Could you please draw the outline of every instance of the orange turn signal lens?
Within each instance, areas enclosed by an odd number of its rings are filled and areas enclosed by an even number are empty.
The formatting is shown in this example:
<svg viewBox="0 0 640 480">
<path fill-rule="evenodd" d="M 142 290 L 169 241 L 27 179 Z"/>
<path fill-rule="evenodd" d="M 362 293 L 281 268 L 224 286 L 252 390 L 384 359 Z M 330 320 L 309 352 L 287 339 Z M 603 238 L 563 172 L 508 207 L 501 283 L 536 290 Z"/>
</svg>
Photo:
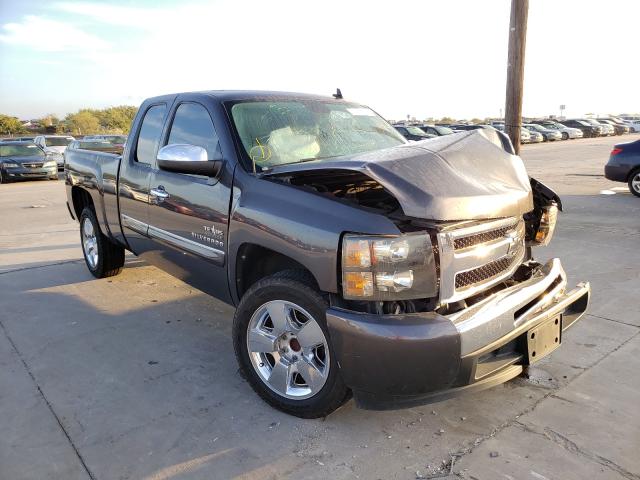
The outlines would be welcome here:
<svg viewBox="0 0 640 480">
<path fill-rule="evenodd" d="M 370 272 L 343 272 L 343 286 L 344 294 L 349 297 L 369 297 L 373 296 L 373 274 Z"/>
<path fill-rule="evenodd" d="M 367 240 L 353 240 L 344 242 L 343 267 L 350 268 L 367 268 L 371 266 L 371 259 L 369 243 Z"/>
</svg>

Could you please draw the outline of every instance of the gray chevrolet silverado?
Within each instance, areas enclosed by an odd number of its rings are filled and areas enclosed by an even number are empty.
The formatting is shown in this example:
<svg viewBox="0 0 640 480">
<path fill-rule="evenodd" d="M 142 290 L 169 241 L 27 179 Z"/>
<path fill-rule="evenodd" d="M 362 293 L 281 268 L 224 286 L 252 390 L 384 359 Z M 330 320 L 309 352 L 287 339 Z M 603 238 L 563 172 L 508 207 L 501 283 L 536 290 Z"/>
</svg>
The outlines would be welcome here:
<svg viewBox="0 0 640 480">
<path fill-rule="evenodd" d="M 506 137 L 489 129 L 464 132 L 410 144 L 386 122 L 367 107 L 336 98 L 277 92 L 213 91 L 162 96 L 146 100 L 138 111 L 122 155 L 70 147 L 65 153 L 65 172 L 69 212 L 80 224 L 80 236 L 87 268 L 99 279 L 121 272 L 126 249 L 195 287 L 236 307 L 232 337 L 241 373 L 263 400 L 288 413 L 307 418 L 327 415 L 353 396 L 358 407 L 374 409 L 396 408 L 434 401 L 505 382 L 562 344 L 564 332 L 586 312 L 590 295 L 589 283 L 580 283 L 570 291 L 559 258 L 538 264 L 532 254 L 551 240 L 562 201 L 549 188 L 529 177 Z"/>
</svg>

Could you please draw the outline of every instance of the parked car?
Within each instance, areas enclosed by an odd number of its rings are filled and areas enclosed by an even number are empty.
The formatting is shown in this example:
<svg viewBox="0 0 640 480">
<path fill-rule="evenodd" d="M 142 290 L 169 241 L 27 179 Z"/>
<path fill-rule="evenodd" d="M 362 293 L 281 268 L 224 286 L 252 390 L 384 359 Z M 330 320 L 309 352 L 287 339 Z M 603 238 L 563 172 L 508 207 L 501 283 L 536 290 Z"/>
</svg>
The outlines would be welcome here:
<svg viewBox="0 0 640 480">
<path fill-rule="evenodd" d="M 494 127 L 490 125 L 478 124 L 453 124 L 448 127 L 454 130 L 465 131 L 481 129 L 494 129 Z"/>
<path fill-rule="evenodd" d="M 115 145 L 107 141 L 101 140 L 94 140 L 96 141 L 81 139 L 83 140 L 75 140 L 70 143 L 67 148 L 80 149 L 112 153 L 121 154 L 123 151 L 123 146 L 119 145 Z M 63 156 L 67 153 L 65 149 L 65 153 Z"/>
<path fill-rule="evenodd" d="M 328 97 L 284 93 L 219 91 L 168 95 L 145 100 L 134 119 L 124 155 L 69 149 L 65 169 L 69 213 L 78 220 L 86 266 L 96 278 L 113 276 L 122 270 L 126 248 L 201 290 L 237 307 L 231 336 L 242 375 L 263 400 L 288 413 L 307 418 L 326 416 L 352 395 L 359 407 L 382 408 L 408 406 L 504 383 L 559 346 L 567 329 L 585 314 L 591 287 L 583 282 L 570 291 L 559 258 L 540 264 L 530 254 L 551 240 L 562 201 L 552 190 L 527 175 L 523 162 L 504 147 L 495 129 L 449 135 L 411 144 L 372 110 L 357 104 Z"/>
<path fill-rule="evenodd" d="M 433 138 L 436 136 L 424 132 L 423 130 L 416 126 L 404 125 L 398 124 L 393 126 L 405 139 L 413 141 L 419 141 Z"/>
<path fill-rule="evenodd" d="M 597 121 L 602 124 L 606 124 L 611 125 L 614 129 L 616 135 L 622 135 L 630 132 L 630 127 L 622 122 L 618 123 L 618 122 L 611 118 L 598 118 Z"/>
<path fill-rule="evenodd" d="M 630 191 L 633 195 L 640 197 L 640 139 L 632 142 L 616 144 L 610 154 L 609 160 L 605 167 L 605 177 L 610 180 L 627 183 Z"/>
<path fill-rule="evenodd" d="M 31 143 L 17 141 L 15 142 L 4 142 L 0 143 L 0 183 L 6 183 L 15 180 L 25 179 L 46 178 L 53 180 L 57 180 L 57 165 L 55 161 L 48 158 L 43 150 L 35 144 Z"/>
<path fill-rule="evenodd" d="M 552 120 L 546 119 L 541 120 L 532 120 L 530 123 L 541 125 L 546 128 L 559 131 L 561 133 L 562 139 L 566 140 L 569 139 L 583 138 L 583 133 L 580 129 L 568 127 L 561 123 Z"/>
<path fill-rule="evenodd" d="M 520 144 L 538 143 L 543 141 L 542 135 L 535 132 L 529 131 L 528 129 L 521 127 L 520 130 Z M 496 123 L 491 125 L 497 130 L 501 132 L 506 134 L 505 131 L 505 125 L 500 123 Z"/>
<path fill-rule="evenodd" d="M 598 121 L 592 118 L 584 118 L 583 121 L 587 122 L 592 125 L 596 126 L 600 126 L 602 129 L 602 136 L 611 136 L 615 135 L 615 130 L 612 125 L 607 124 L 598 122 Z"/>
<path fill-rule="evenodd" d="M 418 127 L 426 133 L 435 136 L 440 136 L 447 135 L 455 133 L 454 130 L 448 127 L 433 125 L 418 125 Z"/>
<path fill-rule="evenodd" d="M 5 138 L 0 140 L 0 142 L 29 142 L 33 143 L 35 137 L 14 137 L 12 138 Z"/>
<path fill-rule="evenodd" d="M 34 143 L 44 150 L 48 157 L 56 161 L 59 169 L 63 169 L 64 163 L 64 159 L 63 154 L 69 143 L 76 139 L 72 136 L 50 135 L 35 136 Z"/>
<path fill-rule="evenodd" d="M 543 141 L 551 141 L 562 140 L 562 134 L 557 130 L 550 129 L 538 124 L 529 123 L 531 124 L 523 124 L 523 127 L 527 129 L 531 132 L 535 132 L 539 134 L 543 137 Z"/>
<path fill-rule="evenodd" d="M 117 147 L 124 148 L 126 141 L 126 135 L 99 134 L 101 135 L 88 135 L 83 137 L 82 140 L 86 142 L 101 142 L 99 141 L 107 142 Z"/>
<path fill-rule="evenodd" d="M 522 132 L 527 132 L 529 136 L 529 141 L 526 143 L 541 143 L 545 141 L 543 135 L 539 132 L 535 130 L 527 129 L 525 126 L 521 127 L 521 134 L 522 136 Z"/>
<path fill-rule="evenodd" d="M 591 138 L 598 137 L 602 135 L 603 129 L 601 125 L 597 126 L 583 120 L 577 119 L 566 119 L 562 120 L 562 124 L 568 127 L 580 129 L 582 131 L 585 138 Z"/>
<path fill-rule="evenodd" d="M 625 122 L 629 127 L 631 132 L 636 133 L 640 132 L 640 120 L 625 120 Z"/>
</svg>

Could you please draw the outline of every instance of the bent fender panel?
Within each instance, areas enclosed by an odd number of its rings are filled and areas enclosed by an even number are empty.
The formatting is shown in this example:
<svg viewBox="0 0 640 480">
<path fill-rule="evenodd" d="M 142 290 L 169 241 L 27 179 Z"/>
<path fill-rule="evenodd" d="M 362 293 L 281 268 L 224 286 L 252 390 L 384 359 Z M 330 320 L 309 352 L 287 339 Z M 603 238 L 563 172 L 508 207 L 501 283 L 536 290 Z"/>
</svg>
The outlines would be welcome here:
<svg viewBox="0 0 640 480">
<path fill-rule="evenodd" d="M 291 258 L 301 264 L 312 273 L 322 291 L 338 293 L 338 272 L 341 236 L 346 232 L 386 235 L 396 235 L 401 233 L 388 218 L 286 185 L 259 178 L 236 170 L 232 200 L 229 229 L 229 257 L 228 261 L 229 281 L 235 302 L 239 301 L 236 286 L 236 259 L 239 247 L 245 243 L 252 243 L 269 249 Z"/>
</svg>

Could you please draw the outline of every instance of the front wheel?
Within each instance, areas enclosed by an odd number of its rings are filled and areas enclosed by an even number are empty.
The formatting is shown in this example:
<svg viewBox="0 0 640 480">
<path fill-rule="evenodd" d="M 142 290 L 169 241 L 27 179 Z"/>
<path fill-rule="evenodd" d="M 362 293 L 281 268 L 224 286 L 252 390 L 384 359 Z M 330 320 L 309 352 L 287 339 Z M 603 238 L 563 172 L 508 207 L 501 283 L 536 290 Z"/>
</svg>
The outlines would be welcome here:
<svg viewBox="0 0 640 480">
<path fill-rule="evenodd" d="M 340 375 L 336 358 L 330 342 L 326 322 L 326 303 L 303 272 L 287 271 L 263 279 L 254 284 L 244 295 L 235 314 L 233 329 L 234 348 L 241 373 L 260 397 L 272 406 L 287 413 L 303 418 L 316 418 L 328 415 L 344 403 L 349 397 L 349 390 L 344 384 Z"/>
<path fill-rule="evenodd" d="M 122 269 L 125 257 L 123 248 L 113 242 L 101 232 L 98 223 L 95 213 L 92 208 L 86 207 L 83 211 L 80 218 L 80 227 L 81 243 L 86 264 L 91 273 L 97 278 L 103 278 L 117 275 Z"/>
<path fill-rule="evenodd" d="M 562 132 L 562 139 L 564 140 L 568 140 L 569 138 L 569 136 L 567 132 Z"/>
<path fill-rule="evenodd" d="M 640 169 L 637 169 L 631 173 L 629 177 L 628 184 L 629 189 L 632 194 L 640 198 Z"/>
</svg>

